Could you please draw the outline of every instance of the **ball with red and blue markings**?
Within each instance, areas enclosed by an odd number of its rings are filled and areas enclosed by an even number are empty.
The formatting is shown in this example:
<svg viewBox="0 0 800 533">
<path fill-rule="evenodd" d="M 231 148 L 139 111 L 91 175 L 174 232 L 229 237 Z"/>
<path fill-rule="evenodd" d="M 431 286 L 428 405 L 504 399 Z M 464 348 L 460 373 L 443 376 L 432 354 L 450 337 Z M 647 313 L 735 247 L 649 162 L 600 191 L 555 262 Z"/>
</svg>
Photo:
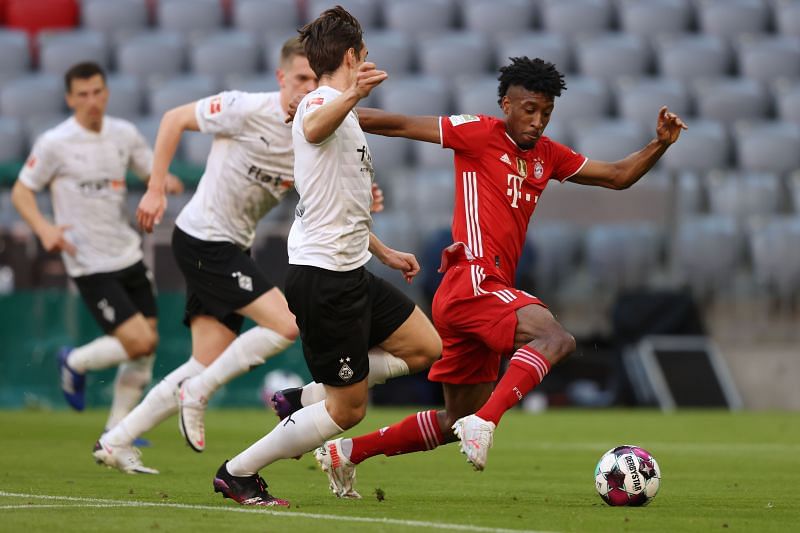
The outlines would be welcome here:
<svg viewBox="0 0 800 533">
<path fill-rule="evenodd" d="M 633 445 L 623 445 L 610 450 L 602 456 L 595 469 L 595 486 L 598 493 L 607 504 L 613 506 L 641 506 L 649 504 L 659 491 L 661 475 L 659 466 L 654 457 L 644 449 Z"/>
</svg>

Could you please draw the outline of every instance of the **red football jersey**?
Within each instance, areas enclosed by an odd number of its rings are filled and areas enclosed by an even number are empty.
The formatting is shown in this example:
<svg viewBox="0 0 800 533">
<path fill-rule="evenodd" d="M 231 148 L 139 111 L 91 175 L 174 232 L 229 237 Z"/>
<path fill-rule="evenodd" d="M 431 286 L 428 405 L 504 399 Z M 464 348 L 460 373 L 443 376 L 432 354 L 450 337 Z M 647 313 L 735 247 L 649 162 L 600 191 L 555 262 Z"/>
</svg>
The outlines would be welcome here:
<svg viewBox="0 0 800 533">
<path fill-rule="evenodd" d="M 525 241 L 528 224 L 540 197 L 550 179 L 564 181 L 577 173 L 585 165 L 587 158 L 543 135 L 532 150 L 521 150 L 507 133 L 504 121 L 494 117 L 479 115 L 454 115 L 449 117 L 440 117 L 441 142 L 443 147 L 454 149 L 455 185 L 455 200 L 452 233 L 454 242 L 464 243 L 473 256 L 486 266 L 495 268 L 509 286 L 513 285 L 517 264 Z"/>
</svg>

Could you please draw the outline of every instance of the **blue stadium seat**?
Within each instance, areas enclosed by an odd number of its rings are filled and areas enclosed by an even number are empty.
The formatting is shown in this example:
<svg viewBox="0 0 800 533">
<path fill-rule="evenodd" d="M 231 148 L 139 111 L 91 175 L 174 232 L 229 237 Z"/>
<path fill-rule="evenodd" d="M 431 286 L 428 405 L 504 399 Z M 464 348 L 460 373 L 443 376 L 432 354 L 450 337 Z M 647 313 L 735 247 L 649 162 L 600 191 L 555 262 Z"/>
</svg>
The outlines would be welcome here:
<svg viewBox="0 0 800 533">
<path fill-rule="evenodd" d="M 218 86 L 211 77 L 197 75 L 193 76 L 189 75 L 173 78 L 167 81 L 151 90 L 148 96 L 148 107 L 150 116 L 160 117 L 167 111 L 175 107 L 186 104 L 216 93 Z"/>
<path fill-rule="evenodd" d="M 578 39 L 575 52 L 578 70 L 582 75 L 612 81 L 624 76 L 637 77 L 644 75 L 650 67 L 650 53 L 643 38 L 633 34 L 619 33 L 606 33 Z"/>
<path fill-rule="evenodd" d="M 140 33 L 123 40 L 117 48 L 115 65 L 120 72 L 138 77 L 146 82 L 166 79 L 178 75 L 182 72 L 184 64 L 184 41 L 178 33 L 158 31 Z"/>
<path fill-rule="evenodd" d="M 650 130 L 654 130 L 659 110 L 664 104 L 673 112 L 684 118 L 688 117 L 690 110 L 690 102 L 688 93 L 683 83 L 677 80 L 661 78 L 642 78 L 634 79 L 620 80 L 615 91 L 616 107 L 621 117 L 638 122 Z"/>
<path fill-rule="evenodd" d="M 662 230 L 654 224 L 642 223 L 635 223 L 593 225 L 587 231 L 585 252 L 588 271 L 596 284 L 616 290 L 641 288 L 645 286 L 658 266 L 663 246 Z"/>
<path fill-rule="evenodd" d="M 535 221 L 529 231 L 529 239 L 535 250 L 534 275 L 538 292 L 552 291 L 558 288 L 562 283 L 576 267 L 582 246 L 581 238 L 582 232 L 576 227 L 570 223 L 555 221 Z"/>
<path fill-rule="evenodd" d="M 143 135 L 149 146 L 153 147 L 154 145 L 161 119 L 161 116 L 143 116 L 133 121 L 139 132 Z M 175 155 L 175 159 L 180 159 L 182 156 L 182 145 L 179 145 Z"/>
<path fill-rule="evenodd" d="M 677 171 L 698 171 L 702 172 L 717 169 L 723 169 L 729 167 L 731 150 L 728 135 L 722 123 L 716 121 L 697 119 L 687 119 L 689 129 L 681 133 L 680 141 L 672 145 L 661 160 L 661 164 L 668 170 Z"/>
<path fill-rule="evenodd" d="M 649 0 L 645 2 L 638 0 L 623 0 L 618 4 L 619 10 L 620 27 L 627 33 L 637 34 L 646 37 L 661 33 L 683 33 L 689 31 L 692 21 L 692 7 L 689 0 Z"/>
<path fill-rule="evenodd" d="M 412 145 L 413 155 L 416 166 L 421 169 L 453 169 L 453 151 L 448 149 L 443 149 L 441 145 L 425 142 L 414 142 Z"/>
<path fill-rule="evenodd" d="M 25 32 L 18 30 L 6 29 L 0 28 L 0 48 L 3 52 L 0 56 L 0 87 L 7 81 L 25 75 L 29 69 L 30 61 L 28 38 Z"/>
<path fill-rule="evenodd" d="M 776 217 L 764 225 L 752 230 L 749 240 L 755 278 L 761 287 L 770 291 L 772 297 L 779 302 L 795 302 L 800 294 L 800 216 L 796 215 L 792 217 Z"/>
<path fill-rule="evenodd" d="M 576 76 L 566 76 L 567 89 L 556 99 L 553 115 L 554 119 L 566 122 L 594 120 L 605 118 L 610 112 L 611 101 L 607 86 L 599 79 Z"/>
<path fill-rule="evenodd" d="M 218 0 L 159 0 L 156 6 L 156 17 L 158 27 L 164 30 L 178 32 L 186 36 L 201 36 L 207 33 L 216 31 L 224 25 L 222 3 Z"/>
<path fill-rule="evenodd" d="M 744 170 L 760 172 L 771 172 L 782 174 L 790 172 L 800 168 L 800 125 L 790 123 L 773 121 L 758 123 L 738 123 L 734 129 L 734 135 L 738 164 Z"/>
<path fill-rule="evenodd" d="M 236 29 L 250 32 L 260 38 L 264 33 L 281 32 L 296 29 L 299 25 L 298 1 L 293 0 L 235 0 L 232 6 L 232 25 Z"/>
<path fill-rule="evenodd" d="M 636 122 L 622 120 L 608 121 L 600 121 L 577 128 L 573 132 L 575 139 L 574 148 L 578 151 L 591 159 L 607 161 L 615 161 L 623 158 L 636 151 L 640 150 L 648 139 L 642 127 Z"/>
<path fill-rule="evenodd" d="M 81 11 L 82 27 L 104 33 L 108 37 L 121 32 L 127 32 L 134 33 L 144 30 L 148 23 L 148 9 L 146 0 L 82 0 Z"/>
<path fill-rule="evenodd" d="M 58 125 L 69 117 L 66 113 L 60 112 L 53 112 L 49 114 L 34 114 L 22 119 L 23 123 L 23 129 L 26 140 L 27 147 L 32 147 L 38 137 L 46 131 Z"/>
<path fill-rule="evenodd" d="M 502 33 L 523 32 L 531 28 L 534 17 L 534 3 L 527 0 L 504 0 L 501 4 L 494 0 L 462 0 L 462 16 L 465 28 L 469 30 L 482 32 L 489 35 Z"/>
<path fill-rule="evenodd" d="M 800 37 L 800 3 L 793 1 L 775 1 L 775 20 L 779 33 L 788 36 Z"/>
<path fill-rule="evenodd" d="M 794 123 L 800 125 L 800 81 L 793 84 L 783 83 L 778 84 L 776 92 L 776 104 L 778 117 L 782 120 Z"/>
<path fill-rule="evenodd" d="M 378 106 L 388 111 L 416 115 L 448 115 L 450 110 L 450 96 L 446 85 L 441 79 L 422 76 L 410 76 L 405 78 L 394 78 L 387 81 L 376 89 Z"/>
<path fill-rule="evenodd" d="M 383 176 L 387 173 L 399 168 L 408 166 L 410 158 L 409 156 L 410 146 L 412 142 L 416 144 L 426 144 L 412 141 L 408 139 L 397 137 L 389 137 L 378 135 L 367 134 L 367 141 L 376 171 L 376 176 Z"/>
<path fill-rule="evenodd" d="M 210 135 L 197 132 L 186 132 L 182 137 L 181 142 L 183 159 L 192 164 L 201 167 L 205 167 L 206 162 L 214 137 Z"/>
<path fill-rule="evenodd" d="M 458 78 L 456 88 L 453 92 L 455 112 L 458 114 L 483 114 L 492 116 L 503 117 L 503 113 L 498 103 L 498 87 L 499 83 L 496 76 L 485 76 L 476 78 Z"/>
<path fill-rule="evenodd" d="M 15 162 L 24 158 L 25 140 L 21 124 L 17 119 L 8 117 L 0 116 L 0 164 L 8 162 Z"/>
<path fill-rule="evenodd" d="M 540 6 L 543 28 L 548 31 L 570 35 L 590 33 L 602 33 L 610 30 L 613 17 L 613 10 L 610 2 L 606 0 L 541 0 Z"/>
<path fill-rule="evenodd" d="M 35 115 L 57 115 L 66 110 L 62 77 L 49 74 L 39 74 L 20 77 L 6 83 L 0 92 L 0 115 L 19 118 L 23 120 Z"/>
<path fill-rule="evenodd" d="M 434 32 L 451 29 L 454 22 L 454 4 L 449 0 L 393 0 L 384 4 L 384 13 L 385 23 L 387 28 L 413 34 L 421 32 Z"/>
<path fill-rule="evenodd" d="M 573 63 L 571 44 L 565 36 L 556 33 L 530 32 L 528 33 L 514 33 L 497 37 L 496 56 L 496 67 L 498 68 L 508 64 L 508 58 L 526 56 L 533 58 L 539 58 L 555 64 L 559 71 L 563 73 L 571 72 Z"/>
<path fill-rule="evenodd" d="M 91 61 L 106 67 L 108 62 L 108 48 L 103 34 L 95 31 L 88 30 L 78 31 L 51 31 L 41 32 L 38 37 L 40 49 L 40 69 L 44 72 L 58 76 L 62 76 L 69 68 L 78 63 L 86 61 Z"/>
<path fill-rule="evenodd" d="M 681 35 L 656 36 L 654 45 L 658 51 L 656 58 L 659 73 L 663 76 L 688 81 L 704 77 L 711 78 L 727 75 L 730 71 L 730 52 L 725 42 L 719 37 L 708 35 L 680 34 Z"/>
<path fill-rule="evenodd" d="M 306 3 L 306 17 L 307 21 L 315 20 L 322 12 L 338 4 L 342 6 L 356 18 L 364 29 L 370 29 L 376 26 L 379 19 L 381 2 L 377 2 L 373 0 L 308 0 Z"/>
<path fill-rule="evenodd" d="M 744 78 L 719 78 L 715 79 L 702 79 L 693 84 L 693 94 L 696 105 L 697 114 L 704 118 L 730 124 L 738 120 L 760 120 L 765 118 L 770 110 L 770 100 L 762 85 L 758 82 Z"/>
<path fill-rule="evenodd" d="M 279 85 L 276 76 L 271 73 L 264 73 L 262 74 L 244 75 L 236 74 L 232 74 L 225 77 L 222 86 L 222 90 L 236 90 L 255 93 L 262 92 L 271 92 L 279 90 Z"/>
<path fill-rule="evenodd" d="M 739 71 L 745 77 L 762 82 L 770 82 L 781 78 L 796 79 L 800 78 L 800 37 L 770 36 L 753 37 L 748 35 L 739 39 L 737 43 L 737 59 Z"/>
<path fill-rule="evenodd" d="M 769 13 L 767 6 L 763 0 L 706 0 L 697 3 L 698 11 L 699 27 L 703 33 L 728 38 L 743 34 L 757 34 L 765 32 L 768 28 L 769 20 Z"/>
<path fill-rule="evenodd" d="M 109 74 L 107 80 L 110 95 L 106 113 L 112 116 L 128 119 L 134 119 L 142 114 L 143 93 L 141 84 L 138 78 L 123 74 Z"/>
<path fill-rule="evenodd" d="M 707 177 L 710 210 L 713 214 L 731 216 L 740 219 L 756 216 L 763 216 L 778 213 L 782 205 L 783 193 L 779 176 L 769 173 L 762 173 L 712 172 Z"/>
<path fill-rule="evenodd" d="M 742 256 L 742 247 L 740 230 L 734 218 L 727 217 L 708 216 L 682 218 L 675 237 L 673 258 L 678 275 L 699 297 L 706 299 L 731 285 Z"/>
<path fill-rule="evenodd" d="M 259 65 L 259 52 L 255 37 L 248 32 L 236 31 L 212 33 L 198 41 L 189 49 L 189 60 L 191 71 L 197 74 L 220 78 L 232 74 L 248 75 L 256 72 Z"/>
<path fill-rule="evenodd" d="M 482 34 L 474 32 L 446 32 L 419 37 L 417 50 L 421 72 L 426 75 L 439 77 L 451 81 L 457 76 L 481 75 L 488 72 L 492 55 L 487 38 Z"/>
<path fill-rule="evenodd" d="M 268 34 L 264 40 L 264 44 L 262 48 L 262 59 L 267 71 L 273 71 L 280 67 L 281 53 L 282 47 L 289 38 L 297 36 L 297 32 L 293 30 L 288 30 L 284 29 L 283 31 L 275 31 Z"/>
<path fill-rule="evenodd" d="M 375 63 L 379 69 L 384 70 L 391 76 L 404 75 L 412 69 L 414 58 L 413 49 L 410 36 L 404 32 L 394 31 L 381 31 L 377 30 L 369 32 L 366 36 L 366 42 L 368 49 L 368 60 Z"/>
</svg>

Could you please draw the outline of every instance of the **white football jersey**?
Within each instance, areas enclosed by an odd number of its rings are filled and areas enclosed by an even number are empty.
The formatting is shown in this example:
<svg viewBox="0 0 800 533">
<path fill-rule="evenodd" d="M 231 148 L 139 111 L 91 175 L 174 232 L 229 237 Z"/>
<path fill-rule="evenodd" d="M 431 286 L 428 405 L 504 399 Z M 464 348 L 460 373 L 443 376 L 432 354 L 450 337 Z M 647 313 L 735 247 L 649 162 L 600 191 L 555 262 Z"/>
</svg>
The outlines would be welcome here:
<svg viewBox="0 0 800 533">
<path fill-rule="evenodd" d="M 67 272 L 72 277 L 124 269 L 142 259 L 140 236 L 130 225 L 126 202 L 126 170 L 130 168 L 143 179 L 150 175 L 153 155 L 145 140 L 132 123 L 121 119 L 105 116 L 100 133 L 94 132 L 83 127 L 72 117 L 44 133 L 37 141 L 19 176 L 20 182 L 37 192 L 49 185 L 56 224 L 72 226 L 65 232 L 65 238 L 73 244 L 77 251 L 75 256 L 62 253 Z"/>
<path fill-rule="evenodd" d="M 371 184 L 373 177 L 372 158 L 355 111 L 351 111 L 333 134 L 317 145 L 306 141 L 302 125 L 305 118 L 323 105 L 340 96 L 341 92 L 328 86 L 322 86 L 305 96 L 299 105 L 293 123 L 293 138 L 295 154 L 295 185 L 300 197 L 288 240 L 289 264 L 308 265 L 335 271 L 351 271 L 363 265 L 372 257 L 368 250 L 371 221 Z"/>
<path fill-rule="evenodd" d="M 294 159 L 290 125 L 284 122 L 286 114 L 280 106 L 280 92 L 252 93 L 229 91 L 200 100 L 196 106 L 196 116 L 201 132 L 215 135 L 205 169 L 194 195 L 176 219 L 176 225 L 191 236 L 206 241 L 231 241 L 246 250 L 252 246 L 258 221 L 284 197 L 293 184 L 293 169 Z"/>
</svg>

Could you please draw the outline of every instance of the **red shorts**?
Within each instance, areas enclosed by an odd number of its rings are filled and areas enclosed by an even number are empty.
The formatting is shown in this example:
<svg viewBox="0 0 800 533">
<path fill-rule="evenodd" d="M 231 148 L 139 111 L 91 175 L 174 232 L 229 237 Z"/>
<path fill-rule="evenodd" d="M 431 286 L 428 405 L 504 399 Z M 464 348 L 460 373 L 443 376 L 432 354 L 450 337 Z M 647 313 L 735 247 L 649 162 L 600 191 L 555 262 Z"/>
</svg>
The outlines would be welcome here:
<svg viewBox="0 0 800 533">
<path fill-rule="evenodd" d="M 432 311 L 434 324 L 443 341 L 442 358 L 433 364 L 429 372 L 429 380 L 455 384 L 472 384 L 493 382 L 497 379 L 501 357 L 510 357 L 513 352 L 518 309 L 532 304 L 546 307 L 540 300 L 524 291 L 513 288 L 497 276 L 486 273 L 485 268 L 478 263 L 462 261 L 448 268 L 440 286 L 434 297 Z"/>
</svg>

